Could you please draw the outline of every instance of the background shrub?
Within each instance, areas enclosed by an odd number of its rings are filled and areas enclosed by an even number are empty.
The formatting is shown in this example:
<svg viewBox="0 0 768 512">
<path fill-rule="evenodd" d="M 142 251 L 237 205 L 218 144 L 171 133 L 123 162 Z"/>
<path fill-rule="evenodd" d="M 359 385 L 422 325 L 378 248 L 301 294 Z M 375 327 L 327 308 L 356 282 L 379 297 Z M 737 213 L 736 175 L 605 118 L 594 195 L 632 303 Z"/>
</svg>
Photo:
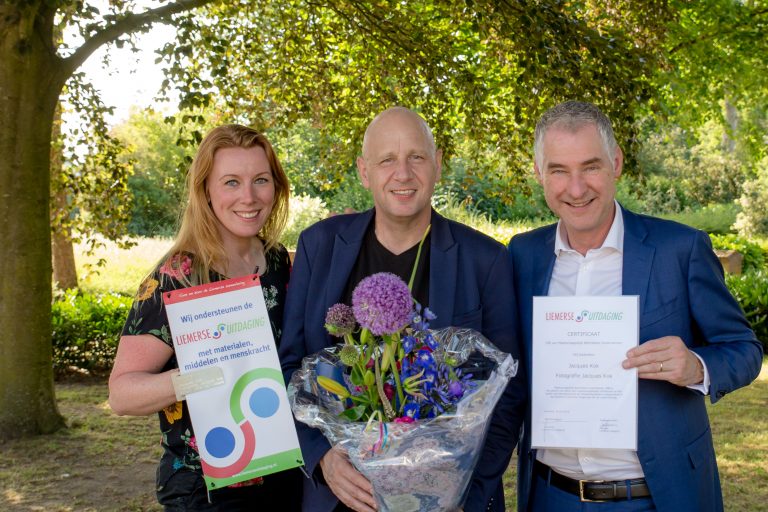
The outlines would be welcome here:
<svg viewBox="0 0 768 512">
<path fill-rule="evenodd" d="M 334 194 L 328 197 L 325 201 L 330 211 L 336 213 L 342 213 L 349 209 L 359 212 L 367 210 L 373 207 L 373 200 L 370 192 L 362 186 L 356 174 L 352 175 L 348 174 L 335 190 Z"/>
<path fill-rule="evenodd" d="M 760 270 L 765 269 L 768 262 L 768 256 L 765 249 L 757 243 L 734 234 L 720 235 L 710 234 L 710 238 L 715 249 L 728 250 L 735 250 L 744 256 L 742 267 L 745 272 L 752 270 Z"/>
<path fill-rule="evenodd" d="M 694 209 L 690 209 L 677 213 L 663 214 L 659 216 L 685 224 L 712 234 L 727 234 L 733 232 L 732 226 L 739 211 L 739 206 L 733 203 L 726 203 L 724 204 L 715 204 Z"/>
<path fill-rule="evenodd" d="M 305 229 L 316 222 L 325 218 L 329 215 L 329 210 L 320 198 L 303 195 L 292 195 L 290 199 L 289 212 L 289 221 L 280 239 L 284 246 L 289 249 L 295 249 L 297 244 L 300 233 Z"/>
<path fill-rule="evenodd" d="M 639 197 L 647 201 L 649 206 L 655 210 L 647 213 L 677 212 L 687 208 L 701 207 L 713 203 L 726 203 L 738 198 L 741 193 L 741 185 L 748 173 L 748 169 L 723 139 L 722 132 L 715 121 L 709 121 L 693 132 L 674 126 L 646 126 L 640 129 L 646 132 L 636 156 L 643 186 L 637 192 Z M 654 123 L 649 118 L 646 122 Z"/>
<path fill-rule="evenodd" d="M 762 342 L 764 350 L 768 354 L 768 272 L 761 270 L 748 272 L 741 275 L 734 275 L 726 274 L 726 282 L 730 290 L 741 306 L 745 313 L 747 319 L 750 323 L 758 338 Z"/>
<path fill-rule="evenodd" d="M 53 302 L 52 309 L 52 336 L 54 371 L 58 375 L 74 371 L 80 371 L 95 374 L 105 374 L 111 369 L 114 359 L 120 334 L 133 298 L 116 294 L 91 294 L 69 290 Z"/>
<path fill-rule="evenodd" d="M 739 199 L 741 210 L 736 221 L 735 228 L 743 235 L 768 235 L 768 157 L 761 162 L 759 171 L 760 175 L 756 179 L 746 182 L 743 186 L 743 193 Z"/>
</svg>

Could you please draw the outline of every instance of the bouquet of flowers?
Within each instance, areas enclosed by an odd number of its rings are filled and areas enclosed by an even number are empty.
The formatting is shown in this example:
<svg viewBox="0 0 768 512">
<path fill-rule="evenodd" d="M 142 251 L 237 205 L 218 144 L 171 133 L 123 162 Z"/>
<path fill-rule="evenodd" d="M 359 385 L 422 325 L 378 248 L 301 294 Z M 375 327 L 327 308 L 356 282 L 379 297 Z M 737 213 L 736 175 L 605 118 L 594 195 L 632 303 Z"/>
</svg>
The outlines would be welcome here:
<svg viewBox="0 0 768 512">
<path fill-rule="evenodd" d="M 356 468 L 372 482 L 380 510 L 405 511 L 454 510 L 461 505 L 487 429 L 492 410 L 510 379 L 517 372 L 517 363 L 507 354 L 498 350 L 480 334 L 473 330 L 452 328 L 429 330 L 429 321 L 436 319 L 430 310 L 414 303 L 408 286 L 394 274 L 378 273 L 363 279 L 353 291 L 352 307 L 338 303 L 329 309 L 325 320 L 328 332 L 343 339 L 343 343 L 306 358 L 291 380 L 288 393 L 295 418 L 311 426 L 320 429 L 332 444 L 345 450 Z"/>
</svg>

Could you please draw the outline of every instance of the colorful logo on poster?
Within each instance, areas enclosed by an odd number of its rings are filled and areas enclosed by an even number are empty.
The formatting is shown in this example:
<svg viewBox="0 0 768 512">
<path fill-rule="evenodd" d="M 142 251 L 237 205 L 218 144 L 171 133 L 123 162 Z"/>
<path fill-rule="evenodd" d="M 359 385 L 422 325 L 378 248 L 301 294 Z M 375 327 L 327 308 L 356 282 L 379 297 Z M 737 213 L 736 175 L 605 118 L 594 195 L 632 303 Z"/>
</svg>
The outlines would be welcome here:
<svg viewBox="0 0 768 512">
<path fill-rule="evenodd" d="M 212 336 L 214 339 L 218 339 L 222 337 L 222 336 L 226 330 L 226 325 L 222 323 L 219 323 L 214 330 Z"/>
<path fill-rule="evenodd" d="M 216 478 L 225 478 L 233 476 L 244 470 L 253 458 L 256 448 L 256 437 L 254 429 L 241 410 L 241 406 L 243 395 L 247 389 L 250 394 L 247 401 L 251 412 L 259 418 L 268 418 L 276 414 L 280 407 L 280 397 L 271 387 L 263 386 L 248 389 L 250 384 L 257 379 L 267 378 L 278 382 L 280 386 L 284 386 L 281 373 L 277 370 L 266 368 L 262 368 L 249 371 L 240 377 L 233 387 L 232 393 L 230 397 L 230 410 L 233 419 L 240 429 L 242 433 L 244 441 L 241 454 L 234 463 L 221 467 L 214 466 L 201 459 L 204 474 L 209 477 Z M 217 426 L 207 432 L 202 441 L 207 452 L 217 458 L 231 457 L 237 446 L 235 434 L 229 427 Z"/>
</svg>

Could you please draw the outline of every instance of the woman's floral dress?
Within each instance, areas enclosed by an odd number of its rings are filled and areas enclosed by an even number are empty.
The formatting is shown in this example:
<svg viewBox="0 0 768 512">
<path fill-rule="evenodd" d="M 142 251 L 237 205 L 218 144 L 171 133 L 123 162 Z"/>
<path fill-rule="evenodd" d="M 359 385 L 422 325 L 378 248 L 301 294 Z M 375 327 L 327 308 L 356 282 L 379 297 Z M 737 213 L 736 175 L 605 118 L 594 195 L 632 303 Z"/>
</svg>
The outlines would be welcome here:
<svg viewBox="0 0 768 512">
<path fill-rule="evenodd" d="M 173 348 L 167 315 L 161 296 L 163 292 L 184 288 L 180 278 L 182 274 L 188 276 L 192 269 L 193 254 L 185 254 L 175 256 L 157 268 L 141 285 L 122 332 L 123 336 L 150 334 Z M 162 435 L 161 443 L 164 451 L 157 472 L 158 493 L 162 492 L 164 486 L 178 471 L 185 470 L 202 474 L 200 459 L 186 401 L 182 401 L 169 406 L 158 413 Z M 290 261 L 288 253 L 282 245 L 266 253 L 267 269 L 260 275 L 262 288 L 274 337 L 279 346 L 284 305 L 287 286 L 290 275 Z M 174 354 L 168 361 L 162 371 L 179 368 Z M 227 278 L 214 271 L 210 272 L 210 282 L 216 282 Z M 238 485 L 263 485 L 263 479 L 258 478 Z M 264 478 L 269 482 L 269 476 Z"/>
</svg>

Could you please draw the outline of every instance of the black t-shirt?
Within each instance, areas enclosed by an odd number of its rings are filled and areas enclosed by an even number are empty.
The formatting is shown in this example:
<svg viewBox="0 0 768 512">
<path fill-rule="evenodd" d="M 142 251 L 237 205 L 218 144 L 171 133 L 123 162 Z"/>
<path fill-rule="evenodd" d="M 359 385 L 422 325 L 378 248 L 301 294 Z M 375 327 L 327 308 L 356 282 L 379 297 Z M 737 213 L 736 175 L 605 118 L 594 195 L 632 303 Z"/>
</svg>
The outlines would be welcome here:
<svg viewBox="0 0 768 512">
<path fill-rule="evenodd" d="M 341 301 L 345 304 L 352 305 L 352 294 L 354 289 L 361 280 L 370 275 L 380 272 L 389 272 L 401 277 L 406 284 L 409 282 L 418 250 L 419 243 L 398 255 L 393 254 L 378 241 L 375 234 L 374 222 L 371 222 L 366 232 L 360 251 L 345 288 Z M 429 286 L 430 234 L 428 234 L 422 248 L 412 290 L 412 297 L 423 306 L 427 307 L 429 303 Z"/>
</svg>

